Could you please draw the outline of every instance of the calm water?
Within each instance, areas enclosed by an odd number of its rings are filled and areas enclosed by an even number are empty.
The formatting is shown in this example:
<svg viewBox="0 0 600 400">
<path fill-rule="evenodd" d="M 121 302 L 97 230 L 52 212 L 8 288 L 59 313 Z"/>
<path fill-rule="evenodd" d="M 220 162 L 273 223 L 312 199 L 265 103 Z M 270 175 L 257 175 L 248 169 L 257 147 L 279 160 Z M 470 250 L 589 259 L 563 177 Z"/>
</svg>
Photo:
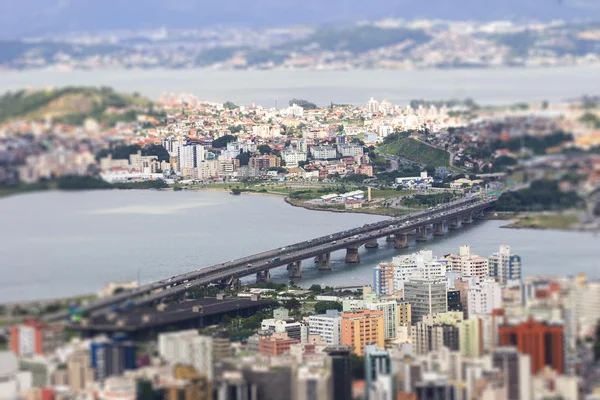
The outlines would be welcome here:
<svg viewBox="0 0 600 400">
<path fill-rule="evenodd" d="M 142 281 L 155 280 L 185 271 L 379 220 L 377 216 L 316 212 L 288 206 L 280 197 L 250 195 L 234 196 L 220 192 L 95 191 L 74 193 L 52 192 L 22 195 L 0 199 L 0 219 L 3 223 L 0 238 L 0 302 L 40 298 L 49 298 L 95 292 L 109 280 L 137 279 L 138 272 Z M 470 244 L 476 253 L 486 256 L 495 251 L 501 243 L 508 243 L 523 257 L 525 274 L 569 274 L 584 272 L 596 277 L 600 276 L 600 238 L 588 233 L 500 229 L 501 221 L 486 221 L 400 252 L 381 240 L 379 250 L 361 249 L 362 263 L 355 265 L 345 265 L 343 251 L 332 254 L 333 272 L 318 272 L 310 260 L 303 262 L 304 278 L 297 282 L 305 287 L 313 283 L 336 285 L 370 283 L 373 266 L 398 254 L 429 248 L 439 255 L 457 251 L 460 244 Z M 285 268 L 272 271 L 275 281 L 287 282 Z"/>
<path fill-rule="evenodd" d="M 331 102 L 340 103 L 365 104 L 370 97 L 388 100 L 397 104 L 405 104 L 414 98 L 437 99 L 464 98 L 471 97 L 484 104 L 491 104 L 546 100 L 557 101 L 586 94 L 600 94 L 600 66 L 588 67 L 470 69 L 462 70 L 418 70 L 414 71 L 382 70 L 340 71 L 281 70 L 263 71 L 222 71 L 202 69 L 192 70 L 108 70 L 63 72 L 50 70 L 17 72 L 4 70 L 0 75 L 0 92 L 31 87 L 78 85 L 107 85 L 123 91 L 136 91 L 155 99 L 163 93 L 192 93 L 203 99 L 223 102 L 228 100 L 245 105 L 254 103 L 269 106 L 285 106 L 290 98 L 305 98 L 325 106 Z"/>
</svg>

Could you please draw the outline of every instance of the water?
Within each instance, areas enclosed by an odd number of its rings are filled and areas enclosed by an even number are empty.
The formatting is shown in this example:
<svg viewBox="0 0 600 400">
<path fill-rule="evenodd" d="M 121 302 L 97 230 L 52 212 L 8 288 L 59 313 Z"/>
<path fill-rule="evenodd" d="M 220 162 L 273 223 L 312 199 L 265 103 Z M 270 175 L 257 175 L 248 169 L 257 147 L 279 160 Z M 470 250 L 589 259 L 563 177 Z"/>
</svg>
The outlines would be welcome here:
<svg viewBox="0 0 600 400">
<path fill-rule="evenodd" d="M 365 104 L 369 98 L 386 99 L 396 104 L 406 104 L 414 98 L 437 99 L 464 98 L 471 97 L 484 104 L 502 104 L 518 102 L 560 101 L 585 94 L 600 94 L 600 66 L 582 67 L 470 69 L 444 70 L 366 70 L 344 71 L 281 70 L 259 71 L 222 71 L 205 69 L 185 70 L 108 70 L 63 72 L 50 70 L 34 71 L 3 71 L 0 75 L 0 92 L 31 87 L 78 85 L 110 86 L 118 90 L 130 92 L 135 91 L 154 99 L 164 93 L 193 93 L 202 99 L 222 102 L 231 101 L 243 105 L 255 103 L 270 107 L 277 105 L 281 108 L 292 98 L 306 98 L 320 105 L 328 105 L 332 102 L 338 103 Z"/>
<path fill-rule="evenodd" d="M 288 206 L 281 197 L 253 195 L 232 196 L 224 192 L 92 191 L 88 192 L 49 192 L 21 195 L 0 199 L 0 220 L 5 228 L 0 232 L 0 302 L 66 296 L 95 292 L 108 281 L 137 279 L 138 273 L 143 283 L 190 270 L 380 220 L 379 216 L 319 212 Z M 370 284 L 373 266 L 396 255 L 427 248 L 440 255 L 458 251 L 459 245 L 470 244 L 474 252 L 486 256 L 497 250 L 500 243 L 508 243 L 523 259 L 525 274 L 570 274 L 585 272 L 594 277 L 600 276 L 599 250 L 600 238 L 590 233 L 501 229 L 505 221 L 482 221 L 441 238 L 436 238 L 405 250 L 394 250 L 392 245 L 380 240 L 380 250 L 360 249 L 361 264 L 348 265 L 344 263 L 345 251 L 332 253 L 333 271 L 317 271 L 312 260 L 303 261 L 304 277 L 296 283 L 307 287 L 314 283 L 333 285 Z M 287 282 L 286 267 L 271 271 L 275 281 Z"/>
</svg>

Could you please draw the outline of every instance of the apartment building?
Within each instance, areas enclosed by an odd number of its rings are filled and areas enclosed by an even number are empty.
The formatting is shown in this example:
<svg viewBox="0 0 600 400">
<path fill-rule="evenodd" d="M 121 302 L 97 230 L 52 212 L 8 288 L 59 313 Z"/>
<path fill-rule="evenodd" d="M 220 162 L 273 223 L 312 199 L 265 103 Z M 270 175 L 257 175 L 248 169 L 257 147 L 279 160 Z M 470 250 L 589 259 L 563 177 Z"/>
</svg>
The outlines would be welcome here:
<svg viewBox="0 0 600 400">
<path fill-rule="evenodd" d="M 362 310 L 357 310 L 353 312 L 346 312 L 342 313 L 341 329 L 342 333 L 341 344 L 345 346 L 353 346 L 353 352 L 359 356 L 363 356 L 365 351 L 366 344 L 376 344 L 380 349 L 384 347 L 384 311 Z"/>
<path fill-rule="evenodd" d="M 315 334 L 320 335 L 323 340 L 329 345 L 334 345 L 336 346 L 341 344 L 341 322 L 342 318 L 340 312 L 335 310 L 327 310 L 326 314 L 314 315 L 308 317 L 309 334 Z"/>
</svg>

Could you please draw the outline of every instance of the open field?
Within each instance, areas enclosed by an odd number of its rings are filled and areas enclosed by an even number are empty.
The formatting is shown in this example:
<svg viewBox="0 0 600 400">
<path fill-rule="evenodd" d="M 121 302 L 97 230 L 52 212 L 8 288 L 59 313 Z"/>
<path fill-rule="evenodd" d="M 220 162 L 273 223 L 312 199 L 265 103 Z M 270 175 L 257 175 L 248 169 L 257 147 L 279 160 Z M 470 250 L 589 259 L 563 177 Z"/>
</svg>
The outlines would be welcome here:
<svg viewBox="0 0 600 400">
<path fill-rule="evenodd" d="M 410 138 L 401 137 L 391 142 L 383 145 L 378 149 L 383 153 L 397 155 L 415 162 L 427 165 L 440 166 L 449 166 L 449 153 L 444 150 L 436 148 L 414 139 Z"/>
</svg>

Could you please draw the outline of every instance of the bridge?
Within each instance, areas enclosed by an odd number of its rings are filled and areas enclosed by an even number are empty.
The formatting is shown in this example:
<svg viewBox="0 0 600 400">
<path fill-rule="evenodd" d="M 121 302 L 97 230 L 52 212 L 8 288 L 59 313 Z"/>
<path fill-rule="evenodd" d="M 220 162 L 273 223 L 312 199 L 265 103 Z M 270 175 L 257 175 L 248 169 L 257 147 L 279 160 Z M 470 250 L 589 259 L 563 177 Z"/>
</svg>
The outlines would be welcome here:
<svg viewBox="0 0 600 400">
<path fill-rule="evenodd" d="M 363 246 L 370 248 L 378 248 L 378 239 L 385 238 L 389 242 L 393 242 L 396 249 L 408 248 L 408 234 L 416 234 L 416 241 L 427 241 L 430 231 L 436 236 L 444 235 L 446 231 L 460 229 L 461 224 L 471 224 L 474 218 L 483 218 L 483 211 L 495 203 L 498 197 L 471 195 L 453 202 L 444 204 L 398 218 L 390 219 L 335 233 L 196 270 L 144 285 L 134 290 L 124 292 L 80 306 L 79 311 L 92 316 L 108 312 L 119 306 L 131 307 L 159 303 L 166 299 L 184 295 L 191 287 L 204 287 L 211 284 L 230 285 L 234 283 L 240 278 L 256 275 L 258 281 L 270 281 L 270 269 L 286 266 L 290 277 L 302 277 L 302 261 L 314 259 L 319 270 L 331 270 L 331 253 L 340 250 L 346 250 L 346 263 L 360 263 L 359 247 Z M 59 321 L 70 317 L 67 311 L 48 315 L 44 319 L 48 321 Z"/>
</svg>

